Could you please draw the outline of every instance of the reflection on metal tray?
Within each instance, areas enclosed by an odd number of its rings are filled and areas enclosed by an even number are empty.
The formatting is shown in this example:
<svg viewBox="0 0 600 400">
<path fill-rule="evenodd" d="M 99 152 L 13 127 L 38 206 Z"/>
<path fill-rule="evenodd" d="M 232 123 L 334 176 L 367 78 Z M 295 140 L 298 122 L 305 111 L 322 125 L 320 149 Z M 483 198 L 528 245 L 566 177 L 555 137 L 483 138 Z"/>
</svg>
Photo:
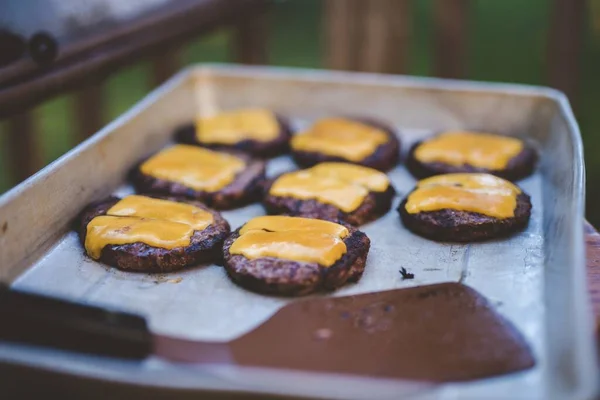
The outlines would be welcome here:
<svg viewBox="0 0 600 400">
<path fill-rule="evenodd" d="M 397 127 L 404 147 L 436 130 L 448 128 L 471 128 L 517 136 L 535 143 L 542 155 L 537 173 L 519 183 L 532 196 L 533 214 L 527 230 L 508 239 L 477 244 L 439 244 L 415 236 L 403 228 L 395 211 L 361 228 L 370 236 L 372 246 L 364 276 L 358 284 L 346 286 L 331 295 L 338 296 L 448 281 L 462 281 L 486 296 L 517 326 L 531 344 L 539 364 L 532 370 L 499 378 L 433 388 L 396 381 L 267 370 L 179 366 L 153 359 L 137 364 L 0 344 L 0 360 L 102 379 L 109 379 L 167 389 L 224 390 L 326 397 L 397 397 L 399 393 L 418 393 L 419 398 L 482 397 L 490 393 L 511 393 L 511 398 L 587 398 L 595 389 L 595 360 L 584 273 L 583 220 L 583 188 L 584 170 L 579 132 L 564 96 L 545 88 L 397 77 L 393 76 L 256 67 L 206 66 L 183 71 L 96 135 L 0 199 L 0 225 L 5 227 L 0 235 L 0 277 L 18 287 L 80 301 L 116 307 L 144 314 L 155 332 L 194 339 L 227 340 L 247 332 L 291 300 L 250 293 L 231 284 L 222 268 L 211 264 L 164 275 L 133 274 L 111 269 L 86 258 L 74 232 L 69 232 L 69 222 L 89 202 L 111 193 L 128 194 L 132 188 L 122 182 L 133 163 L 167 145 L 174 127 L 191 120 L 199 109 L 201 113 L 247 106 L 265 107 L 290 117 L 295 128 L 302 128 L 316 118 L 337 114 L 363 115 L 380 119 Z M 233 228 L 264 212 L 258 204 L 223 213 Z M 400 195 L 407 193 L 416 183 L 401 164 L 389 174 Z M 289 156 L 271 160 L 268 170 L 270 175 L 295 168 Z M 399 270 L 403 266 L 415 274 L 415 280 L 402 280 Z"/>
</svg>

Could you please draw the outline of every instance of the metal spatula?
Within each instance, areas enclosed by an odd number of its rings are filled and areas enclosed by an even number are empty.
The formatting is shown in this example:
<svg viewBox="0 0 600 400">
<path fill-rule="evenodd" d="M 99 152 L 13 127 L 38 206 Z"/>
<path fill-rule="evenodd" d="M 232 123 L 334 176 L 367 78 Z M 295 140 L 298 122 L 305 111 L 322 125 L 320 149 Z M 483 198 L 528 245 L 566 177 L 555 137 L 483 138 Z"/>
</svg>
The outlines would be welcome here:
<svg viewBox="0 0 600 400">
<path fill-rule="evenodd" d="M 473 289 L 458 283 L 439 284 L 343 297 L 315 297 L 290 303 L 256 328 L 232 341 L 223 343 L 186 340 L 152 333 L 142 317 L 135 315 L 2 288 L 0 292 L 0 339 L 9 340 L 116 357 L 143 358 L 153 355 L 176 362 L 224 364 L 364 375 L 375 377 L 409 379 L 434 382 L 461 381 L 517 371 L 531 367 L 534 363 L 533 355 L 524 340 L 511 323 L 495 312 L 489 302 Z"/>
</svg>

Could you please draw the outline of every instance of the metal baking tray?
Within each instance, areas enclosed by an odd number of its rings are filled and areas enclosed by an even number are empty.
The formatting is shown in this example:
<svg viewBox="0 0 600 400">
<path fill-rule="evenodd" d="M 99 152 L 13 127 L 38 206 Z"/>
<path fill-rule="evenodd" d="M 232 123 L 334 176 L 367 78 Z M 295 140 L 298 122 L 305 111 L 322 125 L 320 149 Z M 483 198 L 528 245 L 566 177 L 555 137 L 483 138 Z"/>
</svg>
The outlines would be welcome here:
<svg viewBox="0 0 600 400">
<path fill-rule="evenodd" d="M 264 296 L 245 291 L 231 283 L 222 268 L 212 264 L 169 274 L 154 275 L 127 273 L 110 268 L 87 259 L 69 223 L 87 203 L 113 193 L 120 195 L 132 192 L 124 177 L 133 164 L 170 143 L 173 128 L 201 113 L 247 106 L 266 107 L 291 118 L 294 127 L 300 129 L 319 117 L 343 114 L 370 116 L 397 126 L 405 151 L 413 141 L 440 129 L 457 128 L 481 129 L 520 137 L 536 144 L 542 157 L 536 173 L 519 184 L 532 196 L 533 212 L 528 229 L 508 239 L 478 244 L 441 244 L 419 238 L 403 228 L 395 211 L 361 228 L 370 236 L 372 245 L 364 275 L 358 284 L 347 286 L 330 295 L 339 296 L 448 281 L 462 281 L 487 297 L 525 336 L 536 356 L 537 366 L 525 372 L 472 382 L 427 386 L 392 380 L 237 367 L 179 365 L 153 358 L 138 363 L 0 343 L 0 362 L 99 380 L 129 384 L 153 390 L 187 390 L 343 398 L 396 398 L 400 395 L 412 395 L 418 398 L 480 398 L 508 396 L 512 398 L 590 398 L 596 389 L 596 368 L 591 315 L 586 292 L 583 231 L 584 167 L 580 133 L 565 96 L 555 90 L 529 86 L 465 82 L 371 74 L 263 67 L 200 65 L 182 71 L 104 129 L 2 197 L 0 201 L 0 278 L 16 287 L 87 303 L 110 306 L 144 315 L 155 332 L 193 339 L 225 341 L 247 332 L 292 299 Z M 259 204 L 223 213 L 234 229 L 251 217 L 265 213 Z M 401 164 L 389 174 L 400 195 L 407 193 L 416 183 Z M 289 156 L 271 160 L 268 169 L 270 175 L 295 168 Z M 398 270 L 404 266 L 416 275 L 414 280 L 402 280 Z"/>
</svg>

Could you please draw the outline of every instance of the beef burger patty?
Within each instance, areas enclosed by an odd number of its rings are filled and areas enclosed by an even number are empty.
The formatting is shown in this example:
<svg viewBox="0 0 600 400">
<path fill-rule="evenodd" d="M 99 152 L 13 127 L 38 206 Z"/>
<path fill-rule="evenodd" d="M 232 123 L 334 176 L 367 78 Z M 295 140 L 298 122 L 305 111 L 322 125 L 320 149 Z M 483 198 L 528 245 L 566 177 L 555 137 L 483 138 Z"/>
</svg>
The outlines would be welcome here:
<svg viewBox="0 0 600 400">
<path fill-rule="evenodd" d="M 459 242 L 472 242 L 505 237 L 526 228 L 531 214 L 531 207 L 530 197 L 517 186 L 501 178 L 492 175 L 475 173 L 473 174 L 454 174 L 440 175 L 420 181 L 415 189 L 403 200 L 398 209 L 403 224 L 411 231 L 426 238 L 438 241 Z"/>
<path fill-rule="evenodd" d="M 467 172 L 474 172 L 489 173 L 513 181 L 526 177 L 533 172 L 537 159 L 537 153 L 532 147 L 519 139 L 492 134 L 462 131 L 447 131 L 412 146 L 406 162 L 408 168 L 414 176 L 420 179 L 439 174 Z"/>
<path fill-rule="evenodd" d="M 181 143 L 192 144 L 220 150 L 232 150 L 246 153 L 252 156 L 262 158 L 270 158 L 289 151 L 289 141 L 291 137 L 291 131 L 288 123 L 284 118 L 264 109 L 244 109 L 234 111 L 224 112 L 210 117 L 200 118 L 193 123 L 187 124 L 178 128 L 175 133 L 175 140 Z"/>
<path fill-rule="evenodd" d="M 139 272 L 169 272 L 193 265 L 214 262 L 220 259 L 223 241 L 230 232 L 229 224 L 219 213 L 198 202 L 169 197 L 161 199 L 146 196 L 132 195 L 121 199 L 113 197 L 91 204 L 82 212 L 79 218 L 78 234 L 86 252 L 91 258 L 120 269 Z"/>
<path fill-rule="evenodd" d="M 378 218 L 387 212 L 391 207 L 395 191 L 388 178 L 385 174 L 377 170 L 361 166 L 344 163 L 326 162 L 317 165 L 309 169 L 283 174 L 266 185 L 265 194 L 263 204 L 268 213 L 296 215 L 324 219 L 332 221 L 343 221 L 357 226 Z"/>
<path fill-rule="evenodd" d="M 230 209 L 240 207 L 258 200 L 261 195 L 265 177 L 265 162 L 252 159 L 246 155 L 238 153 L 219 152 L 195 146 L 185 145 L 176 145 L 162 151 L 143 162 L 132 170 L 131 177 L 132 183 L 139 192 L 171 196 L 181 196 L 200 201 L 215 209 Z"/>
<path fill-rule="evenodd" d="M 348 282 L 357 282 L 363 274 L 370 245 L 370 241 L 364 233 L 350 226 L 317 219 L 283 216 L 264 216 L 252 219 L 243 226 L 232 233 L 226 240 L 223 247 L 224 265 L 229 276 L 235 283 L 247 289 L 261 293 L 286 296 L 298 296 L 321 291 L 330 291 L 342 286 Z"/>
<path fill-rule="evenodd" d="M 325 161 L 337 161 L 353 163 L 376 169 L 382 171 L 386 171 L 392 168 L 398 163 L 400 155 L 400 142 L 395 132 L 390 128 L 381 123 L 365 119 L 333 118 L 327 118 L 316 122 L 307 131 L 294 136 L 291 141 L 292 154 L 297 164 L 303 167 L 309 167 Z"/>
</svg>

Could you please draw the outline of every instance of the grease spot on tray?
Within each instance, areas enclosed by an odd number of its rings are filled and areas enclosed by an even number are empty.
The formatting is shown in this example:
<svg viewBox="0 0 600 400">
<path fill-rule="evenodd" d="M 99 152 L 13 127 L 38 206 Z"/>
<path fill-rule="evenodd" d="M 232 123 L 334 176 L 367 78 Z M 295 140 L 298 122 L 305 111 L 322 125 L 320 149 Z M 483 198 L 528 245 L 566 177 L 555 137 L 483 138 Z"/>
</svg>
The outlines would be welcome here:
<svg viewBox="0 0 600 400">
<path fill-rule="evenodd" d="M 182 277 L 177 277 L 171 278 L 167 276 L 163 275 L 151 275 L 149 276 L 153 278 L 153 282 L 156 284 L 169 283 L 176 284 L 180 283 L 183 279 Z"/>
</svg>

